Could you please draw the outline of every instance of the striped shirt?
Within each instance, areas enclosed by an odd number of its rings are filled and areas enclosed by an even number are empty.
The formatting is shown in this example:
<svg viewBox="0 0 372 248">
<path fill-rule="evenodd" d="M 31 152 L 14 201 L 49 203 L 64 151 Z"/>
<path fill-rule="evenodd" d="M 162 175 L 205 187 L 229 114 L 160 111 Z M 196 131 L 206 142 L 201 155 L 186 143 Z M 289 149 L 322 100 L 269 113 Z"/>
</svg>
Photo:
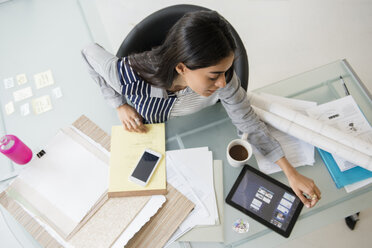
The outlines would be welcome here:
<svg viewBox="0 0 372 248">
<path fill-rule="evenodd" d="M 117 69 L 119 73 L 119 78 L 121 85 L 121 91 L 133 105 L 136 110 L 144 119 L 146 123 L 163 123 L 172 117 L 185 115 L 194 113 L 208 106 L 215 104 L 218 100 L 218 96 L 216 92 L 208 97 L 204 97 L 197 94 L 188 87 L 177 92 L 170 92 L 166 91 L 166 97 L 157 97 L 150 93 L 157 89 L 146 82 L 135 72 L 133 70 L 127 57 L 118 60 L 117 65 Z"/>
</svg>

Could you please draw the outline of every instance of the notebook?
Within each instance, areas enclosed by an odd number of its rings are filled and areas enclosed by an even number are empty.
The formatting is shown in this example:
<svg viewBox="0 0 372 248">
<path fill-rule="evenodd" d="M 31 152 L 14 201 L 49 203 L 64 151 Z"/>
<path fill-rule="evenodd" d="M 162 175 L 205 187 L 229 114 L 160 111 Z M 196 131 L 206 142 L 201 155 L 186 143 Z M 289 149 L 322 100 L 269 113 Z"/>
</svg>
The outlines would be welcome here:
<svg viewBox="0 0 372 248">
<path fill-rule="evenodd" d="M 160 124 L 150 124 L 146 125 L 147 133 L 137 133 L 125 131 L 122 126 L 113 126 L 111 136 L 111 150 L 108 193 L 109 197 L 137 196 L 161 194 L 166 194 L 166 179 L 165 156 L 165 123 Z M 145 149 L 150 149 L 163 155 L 163 156 L 147 186 L 144 187 L 129 181 L 129 177 L 134 169 L 139 158 Z"/>
</svg>

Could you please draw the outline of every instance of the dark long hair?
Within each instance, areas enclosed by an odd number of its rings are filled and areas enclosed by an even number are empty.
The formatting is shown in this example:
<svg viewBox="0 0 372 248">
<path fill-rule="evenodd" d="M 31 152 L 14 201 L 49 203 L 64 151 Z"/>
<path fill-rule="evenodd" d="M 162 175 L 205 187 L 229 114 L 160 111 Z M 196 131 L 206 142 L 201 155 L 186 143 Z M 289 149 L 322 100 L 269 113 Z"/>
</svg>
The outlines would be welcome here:
<svg viewBox="0 0 372 248">
<path fill-rule="evenodd" d="M 229 56 L 236 48 L 236 44 L 227 21 L 215 11 L 197 11 L 187 13 L 170 29 L 162 45 L 154 48 L 150 51 L 129 55 L 129 60 L 133 69 L 145 80 L 149 83 L 155 86 L 167 89 L 171 87 L 174 80 L 178 74 L 175 69 L 178 63 L 182 62 L 191 70 L 212 66 L 217 64 L 223 59 Z M 233 69 L 231 67 L 226 73 L 226 80 L 229 81 L 232 76 Z"/>
</svg>

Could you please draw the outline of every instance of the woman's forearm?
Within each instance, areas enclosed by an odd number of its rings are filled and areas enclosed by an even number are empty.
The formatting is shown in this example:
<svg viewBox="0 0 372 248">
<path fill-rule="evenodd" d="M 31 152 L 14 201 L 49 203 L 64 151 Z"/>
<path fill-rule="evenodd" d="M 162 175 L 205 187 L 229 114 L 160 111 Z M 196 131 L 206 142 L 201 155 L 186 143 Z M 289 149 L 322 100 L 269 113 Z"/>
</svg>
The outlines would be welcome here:
<svg viewBox="0 0 372 248">
<path fill-rule="evenodd" d="M 286 158 L 287 157 L 283 157 L 279 159 L 279 160 L 275 162 L 282 170 L 288 179 L 289 178 L 293 176 L 298 173 L 297 172 L 296 169 L 292 166 Z"/>
</svg>

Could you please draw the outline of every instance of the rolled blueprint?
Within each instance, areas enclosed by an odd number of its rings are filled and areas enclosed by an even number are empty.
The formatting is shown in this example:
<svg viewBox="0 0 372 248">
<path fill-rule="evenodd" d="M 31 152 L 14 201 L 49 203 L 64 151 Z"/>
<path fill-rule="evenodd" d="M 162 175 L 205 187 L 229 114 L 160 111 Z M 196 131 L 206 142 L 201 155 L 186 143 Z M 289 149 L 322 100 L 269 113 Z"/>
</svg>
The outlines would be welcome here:
<svg viewBox="0 0 372 248">
<path fill-rule="evenodd" d="M 289 121 L 304 127 L 308 129 L 338 142 L 355 150 L 357 150 L 371 157 L 372 155 L 372 144 L 368 143 L 365 141 L 351 135 L 344 133 L 336 128 L 332 127 L 321 121 L 313 119 L 305 115 L 290 109 L 280 104 L 270 101 L 259 95 L 254 93 L 248 92 L 248 97 L 252 105 L 268 112 L 284 118 Z M 348 158 L 347 160 L 351 162 Z"/>
<path fill-rule="evenodd" d="M 287 119 L 266 111 L 258 107 L 252 106 L 254 110 L 261 120 L 267 123 L 281 131 L 300 139 L 313 145 L 329 152 L 342 158 L 366 169 L 372 171 L 372 157 L 359 150 L 343 144 L 324 135 Z"/>
</svg>

